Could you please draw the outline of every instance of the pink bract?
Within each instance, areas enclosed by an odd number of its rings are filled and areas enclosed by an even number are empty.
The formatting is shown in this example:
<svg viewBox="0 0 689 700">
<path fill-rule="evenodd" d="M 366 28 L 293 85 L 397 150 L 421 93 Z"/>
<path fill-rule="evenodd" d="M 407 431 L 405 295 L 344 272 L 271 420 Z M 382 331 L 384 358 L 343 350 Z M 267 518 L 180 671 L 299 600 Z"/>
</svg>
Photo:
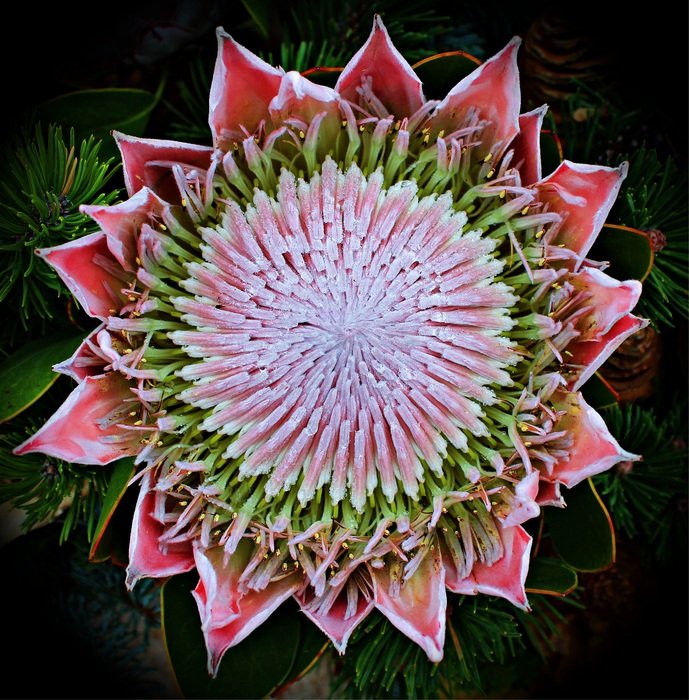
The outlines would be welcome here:
<svg viewBox="0 0 689 700">
<path fill-rule="evenodd" d="M 539 138 L 546 107 L 519 115 L 518 39 L 466 77 L 441 101 L 426 100 L 419 80 L 376 16 L 371 36 L 342 72 L 334 90 L 267 64 L 222 31 L 210 98 L 211 147 L 118 135 L 129 199 L 115 206 L 84 208 L 103 230 L 38 254 L 57 271 L 86 312 L 100 322 L 72 357 L 55 368 L 75 378 L 77 387 L 46 425 L 16 449 L 17 454 L 39 451 L 78 463 L 102 464 L 133 455 L 142 474 L 132 529 L 128 583 L 197 569 L 200 579 L 194 593 L 214 675 L 225 651 L 245 638 L 291 595 L 341 652 L 358 624 L 375 608 L 437 662 L 443 657 L 447 591 L 500 596 L 525 609 L 531 538 L 522 526 L 546 505 L 563 506 L 560 485 L 570 487 L 633 456 L 623 450 L 578 390 L 617 346 L 647 322 L 630 314 L 640 295 L 640 283 L 615 281 L 587 257 L 625 178 L 626 166 L 611 168 L 566 162 L 542 177 Z"/>
</svg>

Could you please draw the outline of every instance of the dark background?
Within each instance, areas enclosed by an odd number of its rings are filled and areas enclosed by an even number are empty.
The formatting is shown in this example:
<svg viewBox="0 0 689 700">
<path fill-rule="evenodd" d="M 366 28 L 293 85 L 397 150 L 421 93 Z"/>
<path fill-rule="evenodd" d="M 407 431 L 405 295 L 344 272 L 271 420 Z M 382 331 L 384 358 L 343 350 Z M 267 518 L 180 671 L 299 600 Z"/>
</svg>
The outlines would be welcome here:
<svg viewBox="0 0 689 700">
<path fill-rule="evenodd" d="M 68 91 L 90 87 L 125 86 L 155 89 L 164 69 L 170 82 L 192 54 L 200 52 L 212 61 L 215 46 L 214 27 L 219 24 L 253 49 L 261 48 L 261 41 L 246 25 L 247 16 L 240 3 L 222 2 L 196 3 L 140 2 L 128 7 L 112 3 L 83 6 L 67 3 L 34 4 L 25 2 L 14 6 L 2 23 L 2 119 L 7 128 L 20 121 L 26 110 L 51 97 Z M 592 621 L 575 621 L 566 646 L 547 669 L 542 681 L 532 691 L 532 697 L 613 698 L 687 698 L 687 583 L 686 556 L 679 556 L 674 566 L 658 571 L 634 560 L 634 543 L 626 543 L 624 551 L 634 564 L 610 577 L 606 609 L 592 608 Z M 75 602 L 70 593 L 76 585 L 66 560 L 76 554 L 73 545 L 57 548 L 57 533 L 44 530 L 5 548 L 0 554 L 3 588 L 0 597 L 3 651 L 0 666 L 0 693 L 6 697 L 135 697 L 160 692 L 135 680 L 116 676 L 79 625 L 78 616 L 65 609 Z M 670 10 L 670 2 L 639 5 L 585 2 L 561 8 L 573 26 L 610 55 L 610 86 L 629 107 L 642 110 L 650 137 L 660 134 L 663 148 L 686 167 L 687 119 L 687 8 Z M 524 34 L 538 14 L 552 7 L 552 2 L 500 2 L 474 3 L 424 3 L 460 20 L 472 18 L 476 33 L 484 38 L 487 57 L 502 47 L 513 33 Z M 162 56 L 155 42 L 156 32 L 167 25 L 173 8 L 181 8 L 187 18 L 188 40 L 173 56 Z M 161 105 L 148 129 L 151 136 L 163 135 L 169 115 Z M 598 584 L 583 579 L 590 591 Z"/>
</svg>

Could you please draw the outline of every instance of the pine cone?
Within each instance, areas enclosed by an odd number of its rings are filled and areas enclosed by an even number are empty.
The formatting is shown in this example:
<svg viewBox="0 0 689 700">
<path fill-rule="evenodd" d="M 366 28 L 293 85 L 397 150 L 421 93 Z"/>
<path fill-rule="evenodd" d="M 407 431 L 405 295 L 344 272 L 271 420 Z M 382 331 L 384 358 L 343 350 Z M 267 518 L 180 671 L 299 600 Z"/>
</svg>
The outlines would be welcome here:
<svg viewBox="0 0 689 700">
<path fill-rule="evenodd" d="M 536 105 L 565 99 L 577 91 L 576 80 L 593 86 L 608 76 L 609 57 L 601 53 L 600 44 L 596 42 L 580 18 L 569 16 L 564 11 L 556 10 L 538 15 L 527 31 L 521 56 L 521 77 L 523 94 Z"/>
<path fill-rule="evenodd" d="M 618 393 L 622 402 L 629 402 L 645 398 L 651 395 L 653 391 L 653 381 L 658 371 L 662 352 L 661 336 L 648 325 L 625 340 L 600 369 L 602 375 Z"/>
</svg>

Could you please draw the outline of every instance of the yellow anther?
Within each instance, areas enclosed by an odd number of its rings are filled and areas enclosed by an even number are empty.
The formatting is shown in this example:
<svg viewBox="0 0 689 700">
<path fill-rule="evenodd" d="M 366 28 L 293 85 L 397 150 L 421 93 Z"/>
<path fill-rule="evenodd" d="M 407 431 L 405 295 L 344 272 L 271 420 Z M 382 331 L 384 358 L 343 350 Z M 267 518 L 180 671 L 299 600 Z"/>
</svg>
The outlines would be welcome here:
<svg viewBox="0 0 689 700">
<path fill-rule="evenodd" d="M 156 442 L 156 446 L 158 447 L 162 447 L 163 446 L 163 442 L 164 441 L 160 440 Z"/>
<path fill-rule="evenodd" d="M 180 506 L 185 507 L 188 505 L 188 501 L 184 500 L 182 501 L 180 501 Z"/>
<path fill-rule="evenodd" d="M 206 515 L 205 513 L 201 513 L 198 518 L 199 521 L 201 521 L 205 519 Z"/>
<path fill-rule="evenodd" d="M 141 261 L 139 257 L 138 256 L 135 258 L 136 264 L 140 266 L 141 265 Z"/>
<path fill-rule="evenodd" d="M 523 215 L 525 215 L 527 214 L 529 210 L 529 206 L 527 205 L 522 209 L 520 213 Z"/>
<path fill-rule="evenodd" d="M 131 411 L 130 413 L 129 411 L 129 416 L 133 416 L 132 417 L 137 415 L 137 411 Z"/>
<path fill-rule="evenodd" d="M 182 206 L 186 206 L 187 205 L 187 201 L 186 198 L 182 198 L 181 200 L 181 204 Z"/>
<path fill-rule="evenodd" d="M 544 229 L 540 229 L 535 235 L 536 238 L 539 239 L 543 236 L 545 232 Z"/>
<path fill-rule="evenodd" d="M 134 426 L 138 426 L 142 425 L 143 421 L 142 420 L 138 420 L 133 423 Z"/>
<path fill-rule="evenodd" d="M 298 549 L 301 551 L 305 550 L 304 549 L 304 547 L 303 543 L 299 543 L 298 545 Z"/>
<path fill-rule="evenodd" d="M 301 140 L 305 139 L 305 132 L 302 130 L 299 131 L 299 136 Z"/>
<path fill-rule="evenodd" d="M 260 544 L 262 539 L 260 533 L 259 535 L 258 533 L 254 539 L 255 543 Z"/>
<path fill-rule="evenodd" d="M 349 548 L 349 546 L 347 542 L 343 542 L 342 545 L 343 549 L 345 549 L 345 550 Z"/>
<path fill-rule="evenodd" d="M 430 135 L 429 134 L 425 134 L 422 140 L 423 145 L 424 144 L 428 144 L 430 139 Z"/>
<path fill-rule="evenodd" d="M 217 513 L 216 513 L 213 518 L 213 521 L 217 523 L 220 519 L 220 515 Z"/>
<path fill-rule="evenodd" d="M 495 170 L 493 169 L 492 169 L 488 171 L 487 176 L 486 174 L 487 179 L 490 179 L 495 174 Z"/>
<path fill-rule="evenodd" d="M 490 151 L 485 157 L 484 156 L 483 162 L 487 163 L 492 159 L 493 155 Z"/>
</svg>

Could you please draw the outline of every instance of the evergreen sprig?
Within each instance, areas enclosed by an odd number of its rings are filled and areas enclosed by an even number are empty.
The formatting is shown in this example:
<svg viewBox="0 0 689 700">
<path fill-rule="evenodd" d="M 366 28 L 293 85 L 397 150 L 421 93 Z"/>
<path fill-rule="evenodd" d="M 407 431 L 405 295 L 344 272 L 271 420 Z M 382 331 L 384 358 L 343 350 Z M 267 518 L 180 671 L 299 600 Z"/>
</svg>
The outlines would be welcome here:
<svg viewBox="0 0 689 700">
<path fill-rule="evenodd" d="M 454 697 L 458 691 L 484 693 L 486 664 L 503 664 L 524 649 L 523 626 L 516 616 L 516 609 L 507 601 L 485 596 L 451 596 L 443 661 L 439 664 L 431 663 L 421 648 L 396 629 L 380 613 L 375 613 L 356 631 L 343 660 L 342 680 L 334 690 L 336 696 L 355 697 L 396 698 Z"/>
<path fill-rule="evenodd" d="M 25 328 L 30 317 L 52 318 L 54 311 L 54 297 L 65 290 L 56 273 L 34 255 L 36 248 L 56 245 L 96 231 L 98 227 L 90 218 L 78 211 L 81 204 L 112 204 L 118 196 L 118 190 L 105 188 L 117 168 L 113 165 L 114 159 L 104 161 L 99 158 L 100 142 L 92 136 L 77 145 L 73 129 L 64 139 L 62 128 L 51 124 L 45 131 L 39 123 L 32 132 L 26 131 L 6 149 L 0 185 L 0 302 L 11 296 L 16 303 L 15 310 Z"/>
<path fill-rule="evenodd" d="M 678 508 L 678 499 L 687 497 L 687 448 L 685 431 L 686 425 L 685 410 L 676 403 L 667 415 L 661 417 L 655 410 L 634 405 L 608 409 L 605 413 L 606 422 L 614 436 L 631 452 L 642 455 L 642 460 L 637 462 L 623 462 L 614 469 L 594 477 L 596 487 L 609 506 L 615 525 L 630 538 L 640 537 L 651 545 L 652 553 L 661 561 L 671 556 L 673 549 L 673 530 L 683 523 L 686 531 L 686 522 Z"/>
<path fill-rule="evenodd" d="M 60 543 L 64 542 L 80 523 L 84 523 L 88 541 L 92 539 L 102 504 L 103 496 L 108 485 L 109 470 L 100 466 L 85 466 L 72 464 L 46 455 L 32 454 L 20 457 L 13 455 L 12 450 L 30 434 L 34 433 L 39 426 L 31 423 L 23 433 L 11 432 L 0 435 L 0 502 L 8 502 L 26 514 L 21 528 L 28 531 L 40 523 L 60 518 L 62 522 Z"/>
<path fill-rule="evenodd" d="M 679 169 L 671 158 L 661 159 L 655 150 L 642 147 L 628 158 L 629 172 L 611 216 L 622 224 L 649 232 L 655 249 L 654 265 L 644 284 L 643 294 L 637 309 L 640 315 L 649 317 L 656 322 L 673 325 L 673 315 L 685 318 L 689 315 L 689 222 L 687 196 L 687 174 Z"/>
<path fill-rule="evenodd" d="M 174 101 L 165 100 L 165 104 L 174 117 L 170 124 L 168 135 L 171 139 L 203 144 L 207 144 L 210 139 L 210 132 L 208 124 L 208 98 L 210 91 L 213 63 L 206 61 L 202 55 L 196 54 L 189 60 L 187 75 L 176 83 L 179 95 Z"/>
</svg>

